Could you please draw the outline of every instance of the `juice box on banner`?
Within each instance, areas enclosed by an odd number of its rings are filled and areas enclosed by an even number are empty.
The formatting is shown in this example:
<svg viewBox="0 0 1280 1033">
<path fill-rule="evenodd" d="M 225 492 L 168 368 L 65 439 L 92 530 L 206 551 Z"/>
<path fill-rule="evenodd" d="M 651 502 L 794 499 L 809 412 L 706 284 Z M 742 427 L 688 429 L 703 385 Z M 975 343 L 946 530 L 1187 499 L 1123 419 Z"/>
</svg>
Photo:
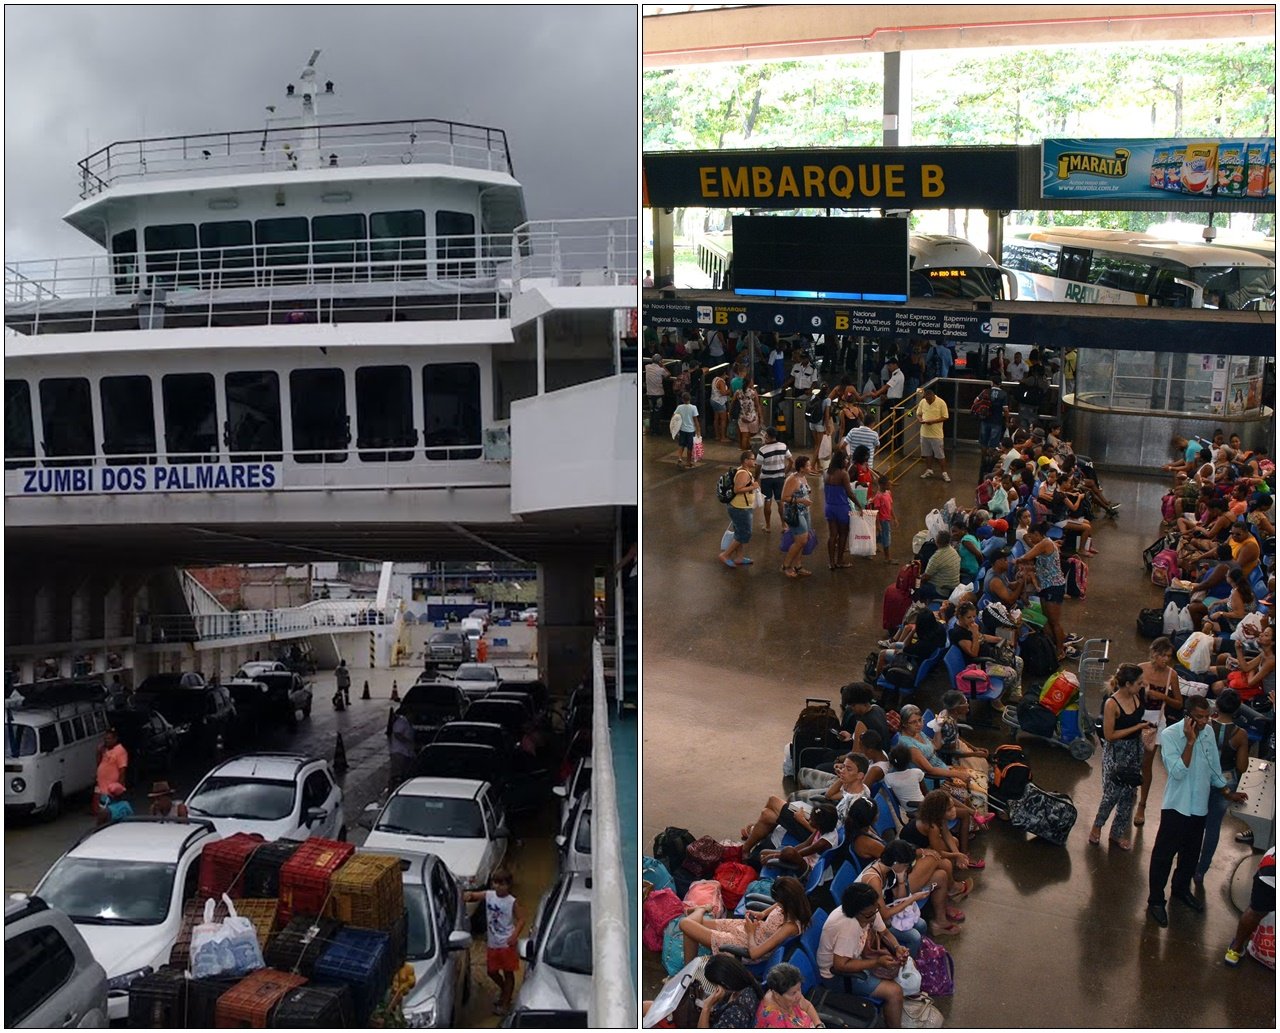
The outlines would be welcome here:
<svg viewBox="0 0 1280 1033">
<path fill-rule="evenodd" d="M 1165 167 L 1168 161 L 1168 149 L 1153 151 L 1149 177 L 1149 186 L 1154 189 L 1163 189 L 1165 173 Z"/>
<path fill-rule="evenodd" d="M 1165 168 L 1164 189 L 1171 191 L 1181 191 L 1181 176 L 1182 168 L 1185 158 L 1185 147 L 1172 148 Z"/>
<path fill-rule="evenodd" d="M 1210 143 L 1196 143 L 1186 145 L 1181 173 L 1181 186 L 1184 193 L 1202 196 L 1212 195 L 1216 182 L 1216 165 L 1218 145 Z"/>
<path fill-rule="evenodd" d="M 1246 188 L 1246 144 L 1242 142 L 1223 142 L 1218 149 L 1216 196 L 1233 197 L 1244 197 Z"/>
<path fill-rule="evenodd" d="M 1249 143 L 1246 149 L 1247 163 L 1247 197 L 1266 197 L 1269 180 L 1268 167 L 1271 161 L 1271 147 L 1265 142 L 1255 141 Z"/>
</svg>

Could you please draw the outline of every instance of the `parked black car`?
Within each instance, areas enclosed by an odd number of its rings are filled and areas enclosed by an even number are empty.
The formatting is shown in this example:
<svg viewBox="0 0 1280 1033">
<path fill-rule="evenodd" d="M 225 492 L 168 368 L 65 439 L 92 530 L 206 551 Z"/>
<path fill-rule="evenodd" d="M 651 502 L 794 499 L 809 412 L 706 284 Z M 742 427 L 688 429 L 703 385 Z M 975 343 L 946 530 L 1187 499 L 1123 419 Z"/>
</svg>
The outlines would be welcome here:
<svg viewBox="0 0 1280 1033">
<path fill-rule="evenodd" d="M 197 672 L 153 674 L 139 685 L 135 694 L 135 702 L 151 707 L 166 718 L 180 738 L 181 748 L 211 754 L 235 724 L 236 710 L 231 695 L 225 686 L 207 684 Z"/>
<path fill-rule="evenodd" d="M 167 773 L 171 770 L 180 746 L 180 737 L 174 727 L 159 711 L 143 704 L 110 710 L 109 718 L 130 758 L 129 771 L 136 775 Z"/>
<path fill-rule="evenodd" d="M 455 683 L 447 681 L 421 680 L 406 691 L 400 705 L 414 728 L 416 745 L 422 746 L 432 741 L 436 731 L 448 722 L 461 720 L 468 708 L 468 699 Z"/>
<path fill-rule="evenodd" d="M 429 669 L 434 666 L 453 666 L 471 661 L 471 650 L 469 641 L 463 632 L 454 630 L 443 630 L 432 634 L 427 643 L 425 666 Z"/>
<path fill-rule="evenodd" d="M 293 729 L 297 725 L 299 711 L 304 718 L 311 716 L 312 692 L 301 676 L 293 672 L 264 672 L 247 679 L 235 679 L 227 684 L 238 709 L 242 731 L 252 737 L 264 730 L 281 726 Z"/>
</svg>

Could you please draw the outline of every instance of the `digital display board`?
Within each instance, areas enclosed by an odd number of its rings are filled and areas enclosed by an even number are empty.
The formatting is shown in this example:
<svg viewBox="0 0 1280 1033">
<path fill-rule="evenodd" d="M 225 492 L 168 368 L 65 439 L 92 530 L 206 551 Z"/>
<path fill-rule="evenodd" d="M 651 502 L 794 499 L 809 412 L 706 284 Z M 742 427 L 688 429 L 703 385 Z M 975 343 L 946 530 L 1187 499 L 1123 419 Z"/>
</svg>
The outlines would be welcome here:
<svg viewBox="0 0 1280 1033">
<path fill-rule="evenodd" d="M 787 216 L 733 216 L 733 288 L 738 295 L 906 303 L 909 293 L 908 221 L 901 218 L 839 218 Z"/>
</svg>

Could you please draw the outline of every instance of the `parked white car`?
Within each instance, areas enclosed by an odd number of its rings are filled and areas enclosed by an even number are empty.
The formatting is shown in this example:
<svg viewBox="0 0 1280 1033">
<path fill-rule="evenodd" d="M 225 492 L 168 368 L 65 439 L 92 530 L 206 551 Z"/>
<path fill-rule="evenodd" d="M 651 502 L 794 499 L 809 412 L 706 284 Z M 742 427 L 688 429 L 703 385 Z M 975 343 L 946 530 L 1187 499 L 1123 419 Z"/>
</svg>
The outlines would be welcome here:
<svg viewBox="0 0 1280 1033">
<path fill-rule="evenodd" d="M 33 894 L 69 917 L 106 973 L 108 1017 L 111 1022 L 127 1018 L 129 984 L 167 963 L 180 928 L 184 903 L 197 892 L 200 856 L 205 846 L 221 838 L 209 822 L 130 818 L 90 831 L 59 859 L 42 878 Z"/>
<path fill-rule="evenodd" d="M 240 756 L 216 766 L 201 780 L 186 802 L 191 816 L 210 820 L 223 837 L 239 832 L 260 834 L 268 841 L 284 838 L 303 840 L 311 836 L 344 840 L 347 832 L 341 791 L 328 761 L 294 754 L 259 753 Z"/>
<path fill-rule="evenodd" d="M 490 664 L 472 663 L 462 663 L 458 668 L 452 679 L 471 700 L 478 699 L 498 689 L 503 683 L 495 665 Z"/>
<path fill-rule="evenodd" d="M 464 779 L 419 777 L 407 780 L 391 796 L 372 821 L 364 847 L 408 858 L 428 853 L 440 857 L 464 891 L 486 887 L 492 871 L 503 862 L 510 836 L 501 804 L 487 782 Z M 478 905 L 468 904 L 468 913 L 473 912 Z"/>
<path fill-rule="evenodd" d="M 590 999 L 593 969 L 592 948 L 592 896 L 589 873 L 574 872 L 563 874 L 540 902 L 529 937 L 520 941 L 520 954 L 528 964 L 515 1005 L 514 1012 L 537 1011 L 585 1013 Z"/>
<path fill-rule="evenodd" d="M 266 673 L 288 673 L 289 669 L 282 661 L 248 661 L 236 673 L 234 677 L 238 679 L 247 679 L 252 680 L 256 675 Z"/>
<path fill-rule="evenodd" d="M 69 918 L 37 897 L 24 897 L 5 902 L 5 979 L 4 1010 L 5 1028 L 103 1028 L 107 1026 L 107 974 Z"/>
</svg>

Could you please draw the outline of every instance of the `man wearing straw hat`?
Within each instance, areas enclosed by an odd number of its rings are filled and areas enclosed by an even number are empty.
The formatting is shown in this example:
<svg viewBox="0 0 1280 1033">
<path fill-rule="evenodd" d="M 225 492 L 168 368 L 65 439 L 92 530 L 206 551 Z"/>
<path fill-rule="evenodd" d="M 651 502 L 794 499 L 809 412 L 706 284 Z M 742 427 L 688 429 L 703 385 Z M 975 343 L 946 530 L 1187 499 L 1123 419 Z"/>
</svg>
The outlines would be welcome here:
<svg viewBox="0 0 1280 1033">
<path fill-rule="evenodd" d="M 173 791 L 167 781 L 155 781 L 148 796 L 150 801 L 149 814 L 154 816 L 184 819 L 188 818 L 188 809 L 183 801 L 173 801 Z"/>
</svg>

